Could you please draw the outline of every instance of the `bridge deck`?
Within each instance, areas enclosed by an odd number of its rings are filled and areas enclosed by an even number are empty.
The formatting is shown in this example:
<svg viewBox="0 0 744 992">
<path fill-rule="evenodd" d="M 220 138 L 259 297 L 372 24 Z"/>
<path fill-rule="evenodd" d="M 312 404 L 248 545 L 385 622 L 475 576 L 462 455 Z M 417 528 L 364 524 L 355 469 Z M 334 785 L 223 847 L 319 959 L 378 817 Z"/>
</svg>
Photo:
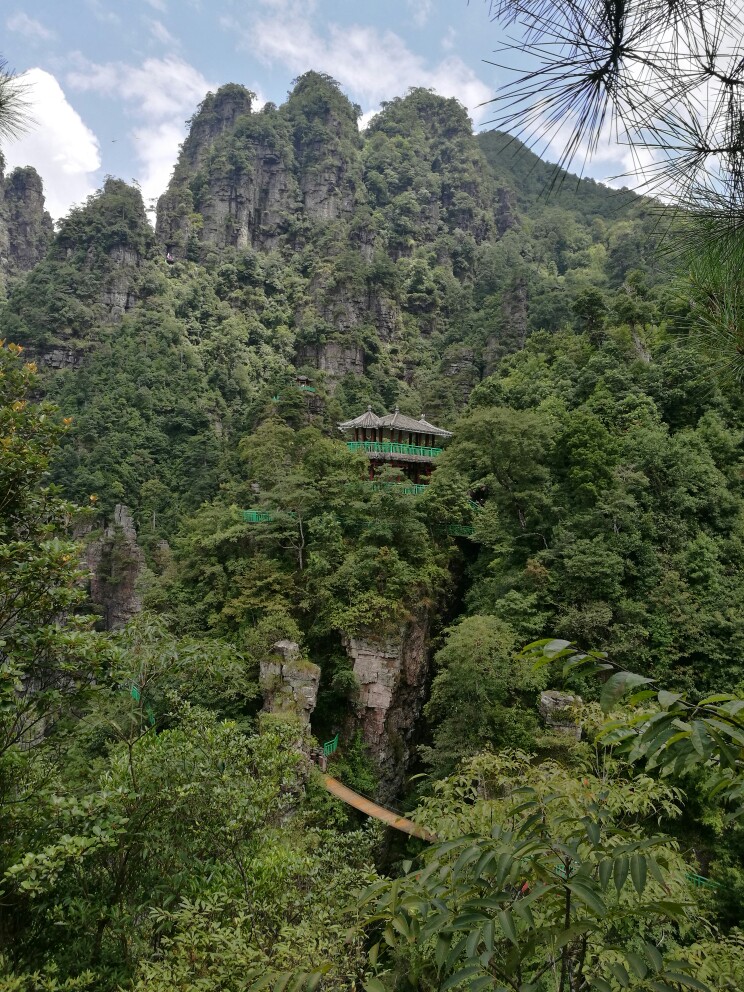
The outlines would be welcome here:
<svg viewBox="0 0 744 992">
<path fill-rule="evenodd" d="M 429 842 L 433 842 L 437 840 L 436 836 L 417 824 L 375 803 L 356 793 L 331 776 L 324 773 L 323 778 L 326 789 L 338 798 L 367 815 L 379 820 L 396 829 Z"/>
</svg>

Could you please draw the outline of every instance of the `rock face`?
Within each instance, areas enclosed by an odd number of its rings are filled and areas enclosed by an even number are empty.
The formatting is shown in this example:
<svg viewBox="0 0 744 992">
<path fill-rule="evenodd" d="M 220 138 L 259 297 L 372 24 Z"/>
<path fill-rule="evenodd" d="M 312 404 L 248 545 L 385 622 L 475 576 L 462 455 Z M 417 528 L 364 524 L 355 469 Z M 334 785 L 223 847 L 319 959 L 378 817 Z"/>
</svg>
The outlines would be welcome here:
<svg viewBox="0 0 744 992">
<path fill-rule="evenodd" d="M 138 297 L 135 287 L 135 278 L 142 261 L 139 252 L 130 247 L 120 245 L 112 248 L 108 254 L 112 264 L 110 273 L 106 279 L 101 295 L 100 301 L 105 310 L 109 320 L 116 321 L 136 305 Z"/>
<path fill-rule="evenodd" d="M 25 349 L 28 359 L 33 361 L 40 367 L 52 369 L 56 371 L 67 370 L 73 370 L 81 367 L 84 359 L 84 353 L 71 348 L 56 347 L 42 348 L 30 346 Z"/>
<path fill-rule="evenodd" d="M 42 180 L 33 167 L 17 168 L 6 178 L 3 173 L 4 162 L 0 156 L 0 280 L 30 271 L 45 255 L 53 235 L 53 222 L 45 207 Z"/>
<path fill-rule="evenodd" d="M 254 95 L 242 87 L 230 83 L 207 97 L 194 118 L 169 187 L 158 203 L 157 235 L 176 256 L 201 255 L 206 247 L 272 248 L 291 227 L 305 220 L 325 223 L 353 213 L 358 175 L 362 174 L 358 162 L 359 138 L 355 110 L 331 80 L 316 73 L 307 73 L 298 80 L 286 104 L 280 109 L 269 103 L 258 114 L 251 111 Z M 344 149 L 351 148 L 355 153 L 350 159 Z"/>
<path fill-rule="evenodd" d="M 343 644 L 354 664 L 353 670 L 359 684 L 357 718 L 363 739 L 379 770 L 379 797 L 384 800 L 392 798 L 402 790 L 409 761 L 413 732 L 423 704 L 428 676 L 428 617 L 424 613 L 415 620 L 405 625 L 398 638 L 383 640 L 346 637 Z"/>
<path fill-rule="evenodd" d="M 497 187 L 495 194 L 495 223 L 498 234 L 502 236 L 509 230 L 518 225 L 516 197 L 515 193 L 507 187 Z"/>
<path fill-rule="evenodd" d="M 464 345 L 458 344 L 450 347 L 445 354 L 443 371 L 446 376 L 456 382 L 462 403 L 464 404 L 473 388 L 478 382 L 479 374 L 473 349 Z"/>
<path fill-rule="evenodd" d="M 89 544 L 86 551 L 86 563 L 91 572 L 90 585 L 90 595 L 93 603 L 102 608 L 104 623 L 107 630 L 116 629 L 124 625 L 141 610 L 141 600 L 137 590 L 137 583 L 144 569 L 145 561 L 143 552 L 138 544 L 133 519 L 127 506 L 116 504 L 113 521 L 106 527 L 101 537 Z"/>
<path fill-rule="evenodd" d="M 192 168 L 196 170 L 205 162 L 218 137 L 233 128 L 237 120 L 243 115 L 251 113 L 254 95 L 240 85 L 228 84 L 219 89 L 216 94 L 208 94 L 192 120 L 189 134 L 183 144 L 182 158 Z"/>
<path fill-rule="evenodd" d="M 304 727 L 308 726 L 316 704 L 321 671 L 319 667 L 303 659 L 298 643 L 287 640 L 280 640 L 274 646 L 274 657 L 260 663 L 260 683 L 264 698 L 263 711 L 297 716 Z"/>
<path fill-rule="evenodd" d="M 554 690 L 549 690 L 541 693 L 539 705 L 539 711 L 548 727 L 558 732 L 572 736 L 577 740 L 581 739 L 582 731 L 579 713 L 582 702 L 581 697 Z"/>
<path fill-rule="evenodd" d="M 328 342 L 322 345 L 312 346 L 303 346 L 298 353 L 298 365 L 310 365 L 324 372 L 331 380 L 338 379 L 347 374 L 362 375 L 364 371 L 364 352 L 361 346 L 353 344 L 346 345 L 340 342 Z"/>
</svg>

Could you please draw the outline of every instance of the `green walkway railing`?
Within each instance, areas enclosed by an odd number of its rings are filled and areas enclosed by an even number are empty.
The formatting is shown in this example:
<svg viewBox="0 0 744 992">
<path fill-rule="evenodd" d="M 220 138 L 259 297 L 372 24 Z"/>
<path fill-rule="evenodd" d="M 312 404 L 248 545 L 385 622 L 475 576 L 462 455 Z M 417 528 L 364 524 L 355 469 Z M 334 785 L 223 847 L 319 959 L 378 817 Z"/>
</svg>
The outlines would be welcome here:
<svg viewBox="0 0 744 992">
<path fill-rule="evenodd" d="M 374 491 L 395 490 L 406 495 L 419 495 L 425 491 L 428 486 L 420 484 L 410 484 L 394 482 L 389 482 L 373 481 L 369 483 Z"/>
<path fill-rule="evenodd" d="M 692 873 L 688 873 L 686 877 L 694 887 L 699 888 L 719 889 L 721 887 L 719 883 L 705 877 Z"/>
<path fill-rule="evenodd" d="M 458 536 L 467 537 L 472 535 L 474 531 L 473 525 L 455 524 L 451 524 L 447 526 L 447 533 L 452 536 Z"/>
<path fill-rule="evenodd" d="M 326 742 L 322 745 L 323 749 L 323 753 L 324 757 L 328 757 L 335 753 L 338 749 L 339 733 L 330 741 Z"/>
<path fill-rule="evenodd" d="M 388 442 L 366 441 L 351 441 L 346 444 L 351 451 L 360 452 L 408 455 L 434 459 L 442 453 L 443 449 L 438 447 L 429 447 Z"/>
<path fill-rule="evenodd" d="M 243 522 L 250 523 L 269 522 L 273 519 L 271 513 L 265 511 L 253 510 L 242 510 L 242 516 Z"/>
</svg>

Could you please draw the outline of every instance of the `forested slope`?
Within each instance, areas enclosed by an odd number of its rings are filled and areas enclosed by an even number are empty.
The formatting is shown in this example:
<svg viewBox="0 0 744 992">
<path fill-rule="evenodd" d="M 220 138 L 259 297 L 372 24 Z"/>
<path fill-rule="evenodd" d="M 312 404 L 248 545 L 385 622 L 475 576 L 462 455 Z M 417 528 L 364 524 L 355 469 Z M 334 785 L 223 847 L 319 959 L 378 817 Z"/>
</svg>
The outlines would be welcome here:
<svg viewBox="0 0 744 992">
<path fill-rule="evenodd" d="M 473 758 L 484 749 L 521 748 L 548 758 L 551 777 L 591 768 L 591 750 L 545 726 L 536 706 L 540 692 L 559 683 L 519 657 L 520 646 L 547 633 L 598 649 L 674 691 L 739 690 L 744 632 L 744 413 L 740 393 L 715 377 L 689 338 L 689 301 L 672 259 L 657 250 L 660 211 L 649 200 L 555 172 L 516 141 L 495 131 L 475 136 L 463 107 L 422 89 L 390 102 L 361 134 L 357 110 L 329 77 L 309 72 L 296 81 L 286 103 L 253 111 L 254 96 L 239 85 L 224 86 L 197 109 L 152 230 L 139 191 L 116 178 L 62 221 L 43 259 L 26 275 L 7 270 L 7 297 L 0 306 L 0 338 L 21 345 L 40 368 L 32 399 L 51 398 L 69 423 L 48 467 L 60 494 L 85 508 L 75 533 L 96 549 L 98 600 L 80 606 L 94 623 L 107 597 L 135 587 L 146 612 L 121 633 L 94 635 L 114 653 L 87 721 L 52 772 L 40 834 L 21 810 L 8 815 L 12 845 L 3 856 L 15 873 L 19 963 L 57 962 L 72 975 L 76 956 L 106 988 L 188 988 L 188 928 L 198 936 L 197 968 L 208 977 L 212 942 L 225 942 L 225 988 L 244 968 L 314 964 L 300 943 L 336 961 L 327 989 L 364 972 L 361 938 L 342 944 L 349 916 L 339 891 L 371 879 L 372 846 L 313 785 L 282 722 L 258 715 L 264 694 L 278 697 L 276 643 L 297 644 L 296 681 L 312 688 L 312 731 L 320 740 L 341 733 L 337 774 L 359 790 L 402 801 L 412 769 L 443 779 L 461 767 L 469 785 L 480 776 L 525 775 L 524 758 Z M 370 486 L 365 458 L 344 446 L 336 425 L 368 407 L 425 417 L 454 433 L 426 490 L 413 496 L 386 473 Z M 631 834 L 656 814 L 739 892 L 738 830 L 724 840 L 722 824 L 706 806 L 693 824 L 674 826 L 679 795 L 649 782 L 627 820 Z M 463 830 L 478 829 L 483 788 L 458 821 L 456 783 L 428 787 Z M 141 552 L 114 520 L 121 504 L 131 509 Z M 56 817 L 66 839 L 55 852 L 39 840 Z M 594 681 L 576 677 L 570 686 L 590 701 L 599 695 Z M 53 928 L 82 920 L 79 936 L 67 946 Z M 346 873 L 330 884 L 336 843 L 348 859 Z M 734 897 L 714 911 L 729 925 L 740 920 Z M 63 719 L 72 728 L 88 704 L 73 700 Z M 96 901 L 76 858 L 86 857 L 95 876 Z M 590 799 L 573 791 L 572 816 Z M 244 521 L 246 507 L 262 512 L 262 523 Z M 117 836 L 132 855 L 116 862 Z M 668 855 L 683 880 L 679 852 Z M 155 812 L 164 781 L 168 802 Z"/>
</svg>

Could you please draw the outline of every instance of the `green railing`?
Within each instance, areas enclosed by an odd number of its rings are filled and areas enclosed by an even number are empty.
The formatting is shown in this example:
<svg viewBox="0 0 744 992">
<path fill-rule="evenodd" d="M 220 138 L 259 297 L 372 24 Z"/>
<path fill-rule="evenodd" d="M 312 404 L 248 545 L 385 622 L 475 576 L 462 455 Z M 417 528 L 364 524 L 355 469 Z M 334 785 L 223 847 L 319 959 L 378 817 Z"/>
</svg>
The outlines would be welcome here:
<svg viewBox="0 0 744 992">
<path fill-rule="evenodd" d="M 140 703 L 141 701 L 141 691 L 139 685 L 132 680 L 130 690 L 130 696 L 135 702 Z M 147 705 L 145 709 L 145 714 L 151 727 L 155 725 L 155 716 L 151 706 Z"/>
<path fill-rule="evenodd" d="M 339 738 L 339 733 L 330 741 L 326 742 L 322 745 L 323 749 L 323 753 L 324 757 L 329 757 L 337 751 Z"/>
<path fill-rule="evenodd" d="M 346 444 L 351 451 L 359 452 L 410 455 L 433 459 L 442 453 L 443 448 L 411 445 L 389 442 L 367 441 L 353 441 Z"/>
<path fill-rule="evenodd" d="M 250 523 L 254 523 L 269 522 L 273 519 L 271 514 L 269 512 L 256 510 L 242 510 L 242 516 L 243 522 Z"/>
<path fill-rule="evenodd" d="M 708 878 L 698 875 L 699 874 L 688 873 L 686 877 L 694 887 L 699 888 L 703 887 L 705 888 L 716 889 L 720 888 L 720 884 Z"/>
<path fill-rule="evenodd" d="M 473 525 L 455 524 L 451 524 L 447 526 L 447 533 L 452 536 L 458 536 L 467 537 L 472 535 L 474 531 Z"/>
<path fill-rule="evenodd" d="M 374 481 L 370 483 L 373 490 L 382 491 L 393 489 L 406 495 L 419 495 L 425 491 L 427 487 L 421 484 L 409 484 L 393 482 L 386 482 Z"/>
</svg>

